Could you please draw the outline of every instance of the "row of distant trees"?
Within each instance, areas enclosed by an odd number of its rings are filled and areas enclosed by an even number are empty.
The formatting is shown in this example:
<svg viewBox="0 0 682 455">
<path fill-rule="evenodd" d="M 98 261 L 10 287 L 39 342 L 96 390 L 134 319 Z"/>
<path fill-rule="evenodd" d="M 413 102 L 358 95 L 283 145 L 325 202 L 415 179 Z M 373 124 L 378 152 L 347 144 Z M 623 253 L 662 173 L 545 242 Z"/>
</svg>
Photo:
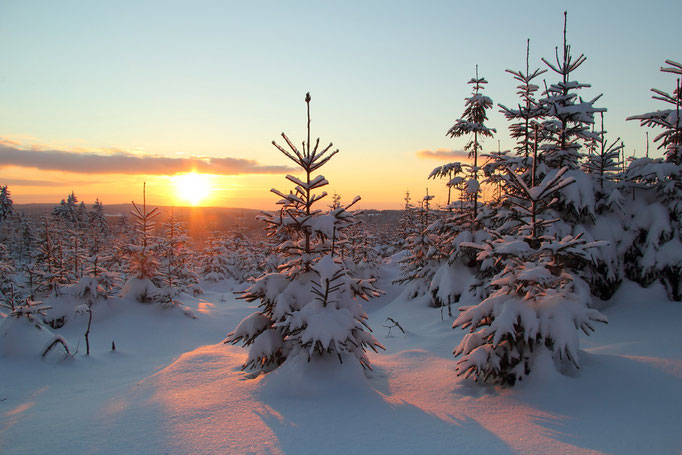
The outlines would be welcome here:
<svg viewBox="0 0 682 455">
<path fill-rule="evenodd" d="M 72 192 L 47 215 L 35 217 L 14 209 L 9 189 L 4 185 L 0 189 L 0 264 L 6 272 L 1 275 L 0 291 L 5 300 L 12 293 L 17 301 L 27 297 L 44 297 L 78 283 L 84 277 L 94 278 L 107 296 L 116 295 L 130 276 L 150 278 L 158 288 L 172 288 L 177 292 L 200 293 L 199 279 L 214 281 L 231 278 L 242 282 L 262 268 L 267 248 L 262 245 L 263 240 L 238 227 L 226 232 L 215 232 L 205 237 L 192 238 L 171 210 L 166 214 L 164 222 L 157 225 L 154 219 L 159 210 L 147 211 L 146 203 L 136 207 L 131 214 L 105 215 L 102 202 L 98 200 L 89 208 Z"/>
</svg>

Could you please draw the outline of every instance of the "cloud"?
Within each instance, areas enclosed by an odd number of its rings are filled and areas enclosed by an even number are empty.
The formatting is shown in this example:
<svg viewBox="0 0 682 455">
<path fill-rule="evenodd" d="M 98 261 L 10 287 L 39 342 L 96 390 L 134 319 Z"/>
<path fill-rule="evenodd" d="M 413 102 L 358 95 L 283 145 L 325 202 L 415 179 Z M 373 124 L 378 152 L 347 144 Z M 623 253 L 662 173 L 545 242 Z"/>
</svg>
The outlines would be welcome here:
<svg viewBox="0 0 682 455">
<path fill-rule="evenodd" d="M 0 178 L 0 185 L 21 186 L 29 186 L 33 187 L 40 186 L 45 186 L 49 187 L 58 186 L 63 186 L 65 182 L 61 182 L 46 180 L 17 179 L 15 178 Z M 77 182 L 69 181 L 70 185 L 81 183 L 82 182 Z"/>
<path fill-rule="evenodd" d="M 430 150 L 421 150 L 416 152 L 417 156 L 422 159 L 435 159 L 440 160 L 447 159 L 456 158 L 464 160 L 468 160 L 468 152 L 461 150 L 457 150 L 441 148 L 434 151 Z"/>
<path fill-rule="evenodd" d="M 140 155 L 118 150 L 108 153 L 80 152 L 38 148 L 24 149 L 12 141 L 0 140 L 0 167 L 15 166 L 47 170 L 89 174 L 133 174 L 156 175 L 171 175 L 193 171 L 221 175 L 260 174 L 277 174 L 291 172 L 294 168 L 287 166 L 272 166 L 262 165 L 254 160 L 237 158 L 193 157 L 174 158 L 150 155 Z"/>
</svg>

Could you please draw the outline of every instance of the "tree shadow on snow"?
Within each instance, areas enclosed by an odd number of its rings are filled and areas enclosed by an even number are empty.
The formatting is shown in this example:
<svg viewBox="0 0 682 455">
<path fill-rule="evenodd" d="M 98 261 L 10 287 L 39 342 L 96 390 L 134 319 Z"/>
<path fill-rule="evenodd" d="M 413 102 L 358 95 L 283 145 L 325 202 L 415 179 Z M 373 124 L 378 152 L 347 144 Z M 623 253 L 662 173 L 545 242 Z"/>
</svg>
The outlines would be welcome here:
<svg viewBox="0 0 682 455">
<path fill-rule="evenodd" d="M 397 454 L 436 453 L 464 454 L 487 453 L 504 454 L 513 452 L 506 444 L 471 418 L 459 419 L 451 416 L 451 421 L 443 420 L 411 404 L 404 402 L 390 403 L 378 394 L 373 398 L 350 402 L 346 400 L 277 400 L 269 405 L 274 412 L 265 411 L 257 414 L 276 436 L 283 452 L 294 454 L 317 454 L 386 453 Z"/>
<path fill-rule="evenodd" d="M 511 449 L 495 435 L 470 418 L 459 418 L 449 415 L 439 417 L 405 401 L 393 398 L 388 393 L 387 371 L 375 370 L 369 383 L 364 377 L 359 378 L 349 369 L 332 369 L 328 372 L 314 374 L 315 384 L 311 375 L 285 374 L 268 378 L 258 393 L 259 400 L 266 405 L 257 413 L 261 420 L 277 438 L 279 447 L 284 453 L 305 454 L 389 453 L 394 454 L 433 453 L 493 453 L 497 454 L 512 453 Z M 382 389 L 381 393 L 372 387 L 377 385 Z"/>
<path fill-rule="evenodd" d="M 657 366 L 658 359 L 640 359 L 611 355 L 598 355 L 581 352 L 583 368 L 578 378 L 559 378 L 560 384 L 548 384 L 540 389 L 530 388 L 521 392 L 524 401 L 534 404 L 539 413 L 531 416 L 534 423 L 544 428 L 546 436 L 575 446 L 609 453 L 630 454 L 655 453 L 659 454 L 678 453 L 682 443 L 680 432 L 670 430 L 682 415 L 681 376 Z"/>
</svg>

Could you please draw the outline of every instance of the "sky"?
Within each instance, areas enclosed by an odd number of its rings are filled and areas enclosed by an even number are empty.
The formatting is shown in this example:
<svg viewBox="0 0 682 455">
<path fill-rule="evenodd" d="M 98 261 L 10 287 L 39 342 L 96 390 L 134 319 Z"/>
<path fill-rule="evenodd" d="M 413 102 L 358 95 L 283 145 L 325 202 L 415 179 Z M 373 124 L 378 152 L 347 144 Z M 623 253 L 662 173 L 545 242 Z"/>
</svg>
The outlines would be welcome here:
<svg viewBox="0 0 682 455">
<path fill-rule="evenodd" d="M 593 85 L 583 93 L 586 99 L 603 94 L 597 105 L 608 109 L 604 122 L 610 138 L 622 137 L 628 155 L 642 156 L 646 147 L 645 131 L 625 117 L 664 108 L 651 98 L 650 87 L 673 91 L 674 77 L 658 72 L 666 59 L 682 61 L 678 31 L 682 2 L 668 1 L 477 2 L 443 1 L 246 2 L 240 1 L 1 1 L 0 10 L 0 185 L 8 185 L 15 203 L 58 202 L 72 191 L 89 205 L 98 197 L 105 205 L 142 199 L 142 182 L 147 182 L 147 201 L 162 205 L 198 205 L 271 209 L 278 199 L 269 188 L 287 192 L 293 187 L 283 176 L 302 174 L 270 143 L 284 132 L 298 145 L 306 136 L 305 92 L 311 92 L 312 136 L 341 150 L 320 172 L 331 182 L 326 191 L 348 201 L 360 194 L 360 208 L 399 209 L 408 190 L 416 201 L 429 190 L 442 205 L 447 196 L 443 181 L 426 180 L 433 167 L 458 159 L 467 138 L 451 139 L 444 134 L 462 113 L 476 66 L 489 83 L 485 91 L 497 105 L 489 114 L 489 126 L 497 129 L 497 136 L 484 142 L 485 152 L 514 147 L 497 104 L 516 105 L 515 82 L 505 69 L 525 69 L 526 39 L 530 39 L 531 68 L 544 67 L 540 57 L 550 58 L 561 44 L 564 8 L 568 11 L 568 40 L 574 54 L 584 53 L 588 60 L 573 74 L 576 80 Z M 180 176 L 193 169 L 202 175 L 197 179 Z M 549 84 L 556 80 L 549 72 L 544 75 Z"/>
</svg>

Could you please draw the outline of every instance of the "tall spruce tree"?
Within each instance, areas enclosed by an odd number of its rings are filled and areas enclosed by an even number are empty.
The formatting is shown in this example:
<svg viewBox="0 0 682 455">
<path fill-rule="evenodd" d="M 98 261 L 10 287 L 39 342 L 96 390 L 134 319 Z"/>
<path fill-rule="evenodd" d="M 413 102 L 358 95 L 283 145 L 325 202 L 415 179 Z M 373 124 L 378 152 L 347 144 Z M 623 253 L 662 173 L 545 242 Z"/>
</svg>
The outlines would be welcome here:
<svg viewBox="0 0 682 455">
<path fill-rule="evenodd" d="M 485 125 L 488 118 L 486 111 L 492 107 L 493 103 L 491 98 L 481 93 L 488 81 L 478 75 L 478 66 L 476 66 L 476 74 L 468 83 L 473 86 L 473 91 L 470 97 L 465 98 L 465 110 L 461 118 L 456 120 L 455 124 L 445 133 L 452 138 L 464 136 L 469 136 L 470 140 L 464 147 L 469 153 L 469 158 L 473 160 L 473 165 L 469 166 L 469 178 L 466 182 L 466 190 L 472 202 L 472 219 L 474 224 L 478 213 L 478 196 L 480 189 L 480 185 L 478 181 L 479 171 L 478 163 L 479 155 L 482 149 L 482 142 L 485 137 L 493 137 L 496 130 Z"/>
<path fill-rule="evenodd" d="M 509 108 L 500 104 L 501 111 L 509 121 L 513 122 L 509 127 L 510 136 L 518 142 L 515 148 L 516 155 L 528 159 L 532 153 L 535 146 L 534 142 L 536 138 L 534 132 L 536 126 L 541 124 L 544 113 L 544 109 L 535 96 L 540 87 L 533 81 L 545 73 L 546 69 L 536 69 L 530 72 L 530 40 L 527 40 L 526 55 L 526 71 L 506 69 L 506 72 L 512 75 L 519 84 L 516 92 L 520 99 L 517 108 Z"/>
<path fill-rule="evenodd" d="M 591 127 L 594 123 L 594 114 L 606 110 L 593 106 L 601 95 L 587 101 L 578 95 L 579 90 L 591 87 L 591 85 L 572 80 L 572 74 L 586 61 L 586 57 L 582 54 L 575 59 L 571 53 L 571 47 L 567 41 L 567 13 L 564 12 L 563 42 L 561 54 L 556 47 L 554 64 L 543 57 L 542 60 L 561 80 L 545 88 L 543 96 L 539 101 L 544 111 L 545 116 L 543 137 L 544 141 L 540 148 L 542 152 L 541 158 L 550 168 L 559 169 L 566 165 L 569 169 L 577 169 L 583 156 L 581 141 L 599 140 L 599 136 L 591 131 Z"/>
<path fill-rule="evenodd" d="M 638 194 L 646 203 L 633 217 L 632 229 L 636 234 L 626 256 L 626 272 L 629 277 L 643 285 L 648 285 L 658 279 L 663 283 L 670 298 L 677 301 L 682 300 L 682 220 L 682 121 L 680 117 L 682 102 L 682 64 L 666 59 L 667 67 L 662 67 L 661 71 L 678 75 L 672 95 L 657 89 L 651 89 L 654 93 L 653 99 L 665 102 L 669 108 L 630 117 L 627 120 L 639 120 L 642 126 L 663 129 L 655 139 L 665 156 L 665 160 L 646 157 L 633 160 L 626 171 L 626 181 L 631 185 L 633 193 L 638 188 Z"/>
<path fill-rule="evenodd" d="M 352 220 L 352 213 L 348 211 L 360 198 L 355 198 L 351 204 L 329 209 L 325 214 L 315 205 L 328 194 L 316 191 L 329 183 L 322 175 L 315 175 L 339 150 L 331 151 L 332 143 L 321 149 L 319 137 L 313 145 L 310 139 L 310 95 L 306 93 L 307 119 L 307 138 L 299 150 L 283 132 L 282 136 L 290 151 L 273 141 L 274 146 L 302 170 L 304 178 L 287 175 L 287 180 L 294 184 L 294 190 L 287 193 L 272 189 L 273 193 L 280 197 L 278 203 L 281 207 L 277 213 L 267 213 L 263 217 L 268 235 L 285 240 L 277 246 L 277 254 L 284 259 L 277 271 L 260 276 L 240 297 L 248 301 L 260 301 L 260 310 L 244 319 L 227 337 L 226 342 L 235 343 L 240 342 L 249 347 L 249 354 L 243 368 L 268 371 L 276 368 L 288 359 L 301 355 L 312 361 L 318 358 L 332 356 L 342 362 L 354 358 L 364 367 L 369 367 L 369 361 L 365 353 L 366 347 L 374 350 L 383 347 L 371 334 L 366 322 L 367 316 L 355 297 L 368 299 L 381 293 L 373 285 L 373 281 L 354 278 L 343 266 L 336 250 L 335 242 L 341 232 Z"/>
</svg>

